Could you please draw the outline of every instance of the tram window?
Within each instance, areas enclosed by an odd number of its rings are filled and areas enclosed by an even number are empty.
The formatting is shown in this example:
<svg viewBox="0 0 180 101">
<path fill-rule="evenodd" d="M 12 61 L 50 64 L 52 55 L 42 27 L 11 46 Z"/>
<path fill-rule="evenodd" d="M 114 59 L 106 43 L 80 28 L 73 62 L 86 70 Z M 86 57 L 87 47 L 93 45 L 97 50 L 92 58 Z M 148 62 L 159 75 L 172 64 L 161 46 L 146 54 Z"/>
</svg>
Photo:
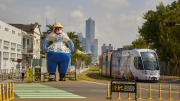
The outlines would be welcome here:
<svg viewBox="0 0 180 101">
<path fill-rule="evenodd" d="M 134 64 L 135 68 L 139 70 L 143 70 L 143 65 L 142 64 L 141 57 L 134 57 Z"/>
</svg>

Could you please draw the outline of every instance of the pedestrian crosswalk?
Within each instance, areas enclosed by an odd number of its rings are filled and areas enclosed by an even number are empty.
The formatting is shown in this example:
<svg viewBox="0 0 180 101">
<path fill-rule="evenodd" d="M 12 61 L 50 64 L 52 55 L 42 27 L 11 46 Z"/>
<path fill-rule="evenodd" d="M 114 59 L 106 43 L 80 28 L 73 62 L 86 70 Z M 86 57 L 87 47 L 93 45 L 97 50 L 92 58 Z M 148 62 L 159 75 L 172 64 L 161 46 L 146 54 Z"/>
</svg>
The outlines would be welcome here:
<svg viewBox="0 0 180 101">
<path fill-rule="evenodd" d="M 59 89 L 44 85 L 40 84 L 14 84 L 14 90 L 15 94 L 21 98 L 86 98 L 81 96 L 68 92 L 64 91 Z"/>
</svg>

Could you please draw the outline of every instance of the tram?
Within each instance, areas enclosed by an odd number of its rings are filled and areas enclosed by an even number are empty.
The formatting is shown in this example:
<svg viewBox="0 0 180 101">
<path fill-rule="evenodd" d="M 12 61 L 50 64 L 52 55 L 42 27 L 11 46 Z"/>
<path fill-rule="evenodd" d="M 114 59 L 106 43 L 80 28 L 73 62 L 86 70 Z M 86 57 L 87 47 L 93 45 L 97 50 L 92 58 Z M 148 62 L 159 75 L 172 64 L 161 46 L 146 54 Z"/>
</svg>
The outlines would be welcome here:
<svg viewBox="0 0 180 101">
<path fill-rule="evenodd" d="M 159 66 L 158 57 L 155 51 L 150 49 L 146 49 L 130 48 L 118 48 L 117 50 L 109 51 L 111 52 L 104 53 L 100 56 L 99 67 L 99 73 L 104 76 L 113 77 L 121 79 L 128 79 L 133 80 L 158 81 L 160 77 L 160 70 Z M 107 74 L 106 72 L 107 70 Z"/>
</svg>

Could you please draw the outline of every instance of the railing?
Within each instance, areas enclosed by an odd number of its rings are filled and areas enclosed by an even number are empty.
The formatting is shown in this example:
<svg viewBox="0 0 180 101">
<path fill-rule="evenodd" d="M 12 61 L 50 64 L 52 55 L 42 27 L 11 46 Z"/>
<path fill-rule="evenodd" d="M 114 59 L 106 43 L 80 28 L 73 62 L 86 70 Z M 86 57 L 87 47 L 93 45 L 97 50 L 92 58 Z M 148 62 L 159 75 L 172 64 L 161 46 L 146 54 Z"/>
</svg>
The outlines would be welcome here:
<svg viewBox="0 0 180 101">
<path fill-rule="evenodd" d="M 11 53 L 11 58 L 16 58 L 16 54 L 15 53 Z"/>
<path fill-rule="evenodd" d="M 23 48 L 22 53 L 25 54 L 35 54 L 35 52 L 36 50 L 32 48 Z"/>
<path fill-rule="evenodd" d="M 9 57 L 9 53 L 8 52 L 4 52 L 3 55 L 4 58 L 8 58 Z"/>
<path fill-rule="evenodd" d="M 11 48 L 16 48 L 16 44 L 15 43 L 11 43 Z"/>
<path fill-rule="evenodd" d="M 4 41 L 4 47 L 9 47 L 9 42 L 8 41 Z"/>
</svg>

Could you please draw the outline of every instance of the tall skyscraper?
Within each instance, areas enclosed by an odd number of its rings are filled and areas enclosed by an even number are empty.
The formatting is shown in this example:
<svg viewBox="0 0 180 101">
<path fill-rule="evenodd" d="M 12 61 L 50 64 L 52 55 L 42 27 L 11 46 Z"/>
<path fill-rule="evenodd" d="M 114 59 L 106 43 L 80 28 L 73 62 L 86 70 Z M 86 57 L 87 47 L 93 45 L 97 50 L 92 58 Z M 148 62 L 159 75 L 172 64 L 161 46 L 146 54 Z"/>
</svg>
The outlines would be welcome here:
<svg viewBox="0 0 180 101">
<path fill-rule="evenodd" d="M 82 34 L 83 33 L 77 33 L 78 36 L 80 41 L 82 41 L 82 44 L 81 45 L 83 46 L 86 53 L 92 52 L 93 54 L 93 56 L 91 58 L 93 63 L 98 62 L 95 60 L 98 60 L 98 39 L 95 39 L 95 22 L 91 17 L 87 20 L 86 21 L 86 30 L 85 39 Z"/>
<path fill-rule="evenodd" d="M 93 43 L 95 38 L 95 22 L 96 21 L 92 20 L 91 16 L 87 21 L 86 19 L 86 38 L 90 39 L 90 42 Z"/>
</svg>

